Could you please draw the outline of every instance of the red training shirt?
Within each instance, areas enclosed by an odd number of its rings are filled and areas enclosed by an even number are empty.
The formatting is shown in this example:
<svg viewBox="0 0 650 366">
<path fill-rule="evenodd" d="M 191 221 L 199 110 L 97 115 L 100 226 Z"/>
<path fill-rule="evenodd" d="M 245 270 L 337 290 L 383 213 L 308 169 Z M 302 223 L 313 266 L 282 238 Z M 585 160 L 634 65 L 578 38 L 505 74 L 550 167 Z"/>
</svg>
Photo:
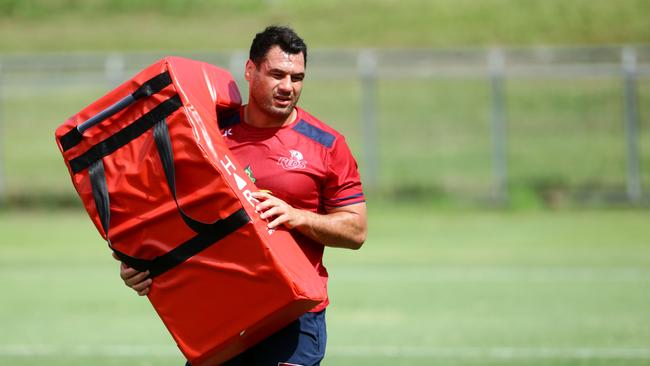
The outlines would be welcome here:
<svg viewBox="0 0 650 366">
<path fill-rule="evenodd" d="M 293 122 L 278 128 L 256 128 L 244 122 L 244 110 L 242 106 L 237 113 L 219 121 L 219 126 L 227 145 L 259 189 L 267 190 L 293 207 L 322 214 L 326 213 L 327 209 L 365 202 L 356 162 L 349 149 L 342 135 L 297 106 L 297 116 Z M 327 288 L 328 273 L 322 262 L 324 246 L 292 229 L 292 235 L 316 269 Z M 323 310 L 329 303 L 328 299 L 310 311 L 315 312 Z"/>
</svg>

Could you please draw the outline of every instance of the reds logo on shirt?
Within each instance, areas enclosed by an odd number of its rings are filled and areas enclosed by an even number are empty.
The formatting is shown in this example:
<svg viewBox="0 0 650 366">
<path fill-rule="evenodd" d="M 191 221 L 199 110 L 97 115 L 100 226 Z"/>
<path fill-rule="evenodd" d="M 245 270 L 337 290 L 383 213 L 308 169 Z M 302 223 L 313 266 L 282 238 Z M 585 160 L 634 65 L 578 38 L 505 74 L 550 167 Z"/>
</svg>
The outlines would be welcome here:
<svg viewBox="0 0 650 366">
<path fill-rule="evenodd" d="M 307 162 L 303 158 L 302 153 L 296 150 L 289 150 L 291 157 L 280 157 L 278 160 L 278 164 L 286 170 L 301 169 L 305 169 Z"/>
</svg>

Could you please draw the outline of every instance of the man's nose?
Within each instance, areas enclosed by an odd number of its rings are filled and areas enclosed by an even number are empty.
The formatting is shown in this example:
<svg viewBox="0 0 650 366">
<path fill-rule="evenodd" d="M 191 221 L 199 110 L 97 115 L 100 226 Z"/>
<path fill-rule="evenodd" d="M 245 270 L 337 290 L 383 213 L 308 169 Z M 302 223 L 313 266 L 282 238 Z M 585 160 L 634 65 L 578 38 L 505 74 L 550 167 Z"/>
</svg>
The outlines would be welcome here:
<svg viewBox="0 0 650 366">
<path fill-rule="evenodd" d="M 286 78 L 281 79 L 279 84 L 278 87 L 280 90 L 281 91 L 290 93 L 292 90 L 292 84 L 290 76 L 284 77 Z"/>
</svg>

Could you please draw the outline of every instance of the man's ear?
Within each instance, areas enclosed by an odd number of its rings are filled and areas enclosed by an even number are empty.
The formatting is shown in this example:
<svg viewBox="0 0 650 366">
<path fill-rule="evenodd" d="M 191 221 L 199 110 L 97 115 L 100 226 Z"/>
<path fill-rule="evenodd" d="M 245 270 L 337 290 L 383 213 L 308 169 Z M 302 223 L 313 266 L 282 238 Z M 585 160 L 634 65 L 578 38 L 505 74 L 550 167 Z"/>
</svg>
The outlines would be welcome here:
<svg viewBox="0 0 650 366">
<path fill-rule="evenodd" d="M 245 67 L 245 78 L 247 81 L 251 81 L 250 80 L 252 73 L 256 68 L 256 67 L 253 61 L 249 59 L 250 60 L 247 60 Z"/>
</svg>

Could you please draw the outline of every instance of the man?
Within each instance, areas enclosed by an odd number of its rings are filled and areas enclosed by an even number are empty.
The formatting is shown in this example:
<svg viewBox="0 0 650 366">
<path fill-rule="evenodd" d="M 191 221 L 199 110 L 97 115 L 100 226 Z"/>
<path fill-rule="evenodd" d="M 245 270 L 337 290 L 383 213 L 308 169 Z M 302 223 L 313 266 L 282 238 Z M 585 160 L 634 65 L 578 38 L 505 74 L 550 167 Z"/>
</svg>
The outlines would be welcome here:
<svg viewBox="0 0 650 366">
<path fill-rule="evenodd" d="M 245 68 L 245 77 L 249 84 L 249 102 L 231 117 L 219 121 L 225 142 L 261 190 L 252 195 L 260 201 L 256 208 L 271 229 L 282 225 L 288 228 L 321 277 L 326 287 L 328 275 L 322 261 L 325 246 L 359 249 L 365 240 L 367 231 L 366 205 L 356 164 L 342 135 L 297 106 L 304 80 L 307 57 L 307 46 L 291 28 L 271 26 L 256 35 L 251 45 L 250 56 Z M 324 356 L 326 340 L 325 309 L 330 301 L 325 301 L 288 326 L 227 363 L 227 365 L 318 365 Z M 122 263 L 120 274 L 125 283 L 141 295 L 147 295 L 152 280 L 147 278 L 148 272 L 140 273 Z"/>
</svg>

